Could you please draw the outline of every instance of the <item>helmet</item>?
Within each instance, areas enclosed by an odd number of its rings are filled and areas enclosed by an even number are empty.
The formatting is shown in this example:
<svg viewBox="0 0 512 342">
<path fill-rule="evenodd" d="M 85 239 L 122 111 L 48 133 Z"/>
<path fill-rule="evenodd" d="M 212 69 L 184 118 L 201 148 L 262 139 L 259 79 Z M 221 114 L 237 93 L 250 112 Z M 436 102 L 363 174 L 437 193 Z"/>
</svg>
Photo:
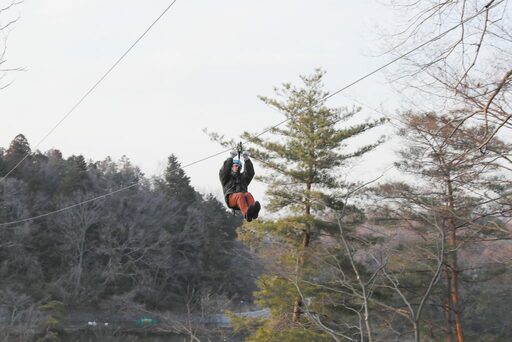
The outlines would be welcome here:
<svg viewBox="0 0 512 342">
<path fill-rule="evenodd" d="M 241 166 L 242 168 L 242 162 L 238 159 L 234 159 L 233 162 L 233 164 L 238 164 L 240 168 Z"/>
</svg>

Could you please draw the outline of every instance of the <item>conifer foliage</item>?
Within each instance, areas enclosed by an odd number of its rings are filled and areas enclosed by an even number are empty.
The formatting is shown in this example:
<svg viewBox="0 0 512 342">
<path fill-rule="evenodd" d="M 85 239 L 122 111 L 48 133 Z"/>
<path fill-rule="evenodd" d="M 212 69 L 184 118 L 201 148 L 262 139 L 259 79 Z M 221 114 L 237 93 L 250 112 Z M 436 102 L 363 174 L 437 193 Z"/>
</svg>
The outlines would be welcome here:
<svg viewBox="0 0 512 342">
<path fill-rule="evenodd" d="M 324 88 L 323 83 L 324 71 L 317 69 L 312 75 L 300 77 L 303 84 L 300 88 L 287 82 L 275 90 L 277 98 L 259 97 L 262 101 L 282 113 L 288 120 L 284 128 L 276 127 L 270 131 L 274 137 L 260 136 L 246 132 L 242 137 L 257 147 L 250 150 L 255 159 L 261 161 L 263 167 L 271 172 L 268 176 L 260 178 L 269 185 L 267 193 L 270 201 L 269 209 L 275 211 L 289 209 L 294 213 L 311 214 L 313 209 L 322 209 L 315 200 L 320 199 L 327 203 L 339 203 L 339 199 L 328 190 L 336 190 L 344 185 L 338 178 L 339 167 L 349 165 L 350 160 L 372 150 L 380 144 L 380 140 L 355 149 L 347 149 L 347 143 L 362 134 L 383 123 L 384 119 L 354 124 L 347 122 L 361 111 L 357 108 L 330 108 L 325 105 L 325 99 L 329 94 Z"/>
<path fill-rule="evenodd" d="M 270 210 L 281 214 L 279 220 L 246 224 L 239 234 L 248 243 L 261 248 L 262 254 L 271 259 L 266 274 L 259 278 L 259 290 L 254 294 L 260 305 L 271 307 L 272 318 L 255 331 L 252 337 L 254 341 L 271 341 L 274 333 L 283 341 L 322 341 L 331 339 L 328 333 L 307 316 L 303 315 L 307 307 L 320 311 L 325 315 L 340 315 L 329 303 L 342 299 L 334 299 L 331 295 L 315 286 L 310 286 L 314 280 L 330 278 L 323 269 L 316 267 L 318 260 L 313 261 L 313 255 L 324 249 L 321 243 L 315 243 L 322 232 L 329 231 L 336 227 L 336 220 L 325 214 L 329 210 L 342 210 L 347 184 L 340 180 L 340 173 L 346 167 L 351 165 L 351 161 L 375 149 L 383 141 L 377 140 L 352 149 L 348 145 L 366 132 L 384 123 L 384 119 L 362 122 L 357 118 L 360 108 L 330 108 L 324 103 L 329 94 L 324 88 L 323 79 L 326 73 L 318 68 L 312 75 L 300 77 L 302 83 L 299 87 L 287 82 L 275 90 L 276 98 L 260 96 L 262 101 L 285 115 L 287 121 L 285 127 L 274 127 L 264 136 L 244 132 L 243 138 L 251 143 L 251 155 L 269 172 L 259 178 L 268 184 L 267 192 Z M 270 239 L 274 242 L 272 252 L 268 251 L 263 242 Z M 348 329 L 348 335 L 358 337 L 357 333 Z"/>
<path fill-rule="evenodd" d="M 174 198 L 179 198 L 182 202 L 186 204 L 190 204 L 194 200 L 195 196 L 195 192 L 194 188 L 190 184 L 190 178 L 186 175 L 184 171 L 181 167 L 181 163 L 180 163 L 175 155 L 171 154 L 168 158 L 168 163 L 164 175 L 164 179 L 166 183 L 170 196 Z"/>
</svg>

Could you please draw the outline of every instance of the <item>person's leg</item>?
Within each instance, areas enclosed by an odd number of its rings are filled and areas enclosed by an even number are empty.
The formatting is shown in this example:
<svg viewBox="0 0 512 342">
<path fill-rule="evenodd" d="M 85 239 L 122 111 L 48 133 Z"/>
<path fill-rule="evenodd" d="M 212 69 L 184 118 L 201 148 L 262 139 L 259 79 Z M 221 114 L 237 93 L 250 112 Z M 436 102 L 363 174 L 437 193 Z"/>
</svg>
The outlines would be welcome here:
<svg viewBox="0 0 512 342">
<path fill-rule="evenodd" d="M 255 201 L 251 193 L 246 191 L 245 196 L 249 204 L 249 208 L 247 214 L 248 220 L 256 219 L 258 216 L 259 212 L 261 208 L 259 201 Z"/>
<path fill-rule="evenodd" d="M 248 206 L 254 205 L 255 201 L 251 193 L 249 192 L 247 192 L 243 194 L 245 195 L 248 205 L 250 205 Z"/>
<path fill-rule="evenodd" d="M 229 195 L 229 206 L 230 208 L 239 209 L 244 217 L 246 216 L 247 212 L 249 206 L 245 197 L 243 193 L 234 193 Z"/>
<path fill-rule="evenodd" d="M 254 208 L 255 208 L 254 211 L 253 216 L 252 214 L 253 219 L 257 219 L 259 214 L 260 208 L 261 210 L 261 206 L 259 202 L 260 201 L 255 201 Z"/>
</svg>

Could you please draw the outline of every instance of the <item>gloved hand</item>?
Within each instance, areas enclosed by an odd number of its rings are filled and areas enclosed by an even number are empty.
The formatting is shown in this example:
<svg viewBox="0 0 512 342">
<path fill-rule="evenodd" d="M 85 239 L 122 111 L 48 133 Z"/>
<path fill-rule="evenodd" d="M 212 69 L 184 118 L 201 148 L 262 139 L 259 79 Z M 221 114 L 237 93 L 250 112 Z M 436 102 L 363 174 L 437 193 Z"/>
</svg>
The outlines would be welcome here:
<svg viewBox="0 0 512 342">
<path fill-rule="evenodd" d="M 231 150 L 230 153 L 231 158 L 235 158 L 233 157 L 237 156 L 237 152 L 233 150 Z"/>
<path fill-rule="evenodd" d="M 250 157 L 250 156 L 249 152 L 246 151 L 245 150 L 242 154 L 244 160 L 248 160 Z"/>
</svg>

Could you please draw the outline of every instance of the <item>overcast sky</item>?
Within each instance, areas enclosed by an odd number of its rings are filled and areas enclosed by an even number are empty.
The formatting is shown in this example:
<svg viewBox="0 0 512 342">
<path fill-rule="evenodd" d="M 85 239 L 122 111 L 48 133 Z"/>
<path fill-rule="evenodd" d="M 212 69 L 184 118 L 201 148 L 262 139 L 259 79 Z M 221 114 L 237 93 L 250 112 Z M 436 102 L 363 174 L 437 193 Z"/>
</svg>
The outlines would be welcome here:
<svg viewBox="0 0 512 342">
<path fill-rule="evenodd" d="M 66 157 L 77 153 L 98 161 L 108 156 L 117 159 L 125 154 L 149 176 L 162 173 L 168 154 L 175 153 L 183 165 L 223 150 L 202 132 L 204 128 L 236 138 L 245 130 L 257 133 L 285 118 L 258 100 L 257 95 L 272 96 L 273 87 L 285 82 L 298 83 L 299 74 L 311 74 L 317 66 L 326 70 L 326 90 L 335 91 L 385 63 L 387 58 L 375 56 L 381 50 L 380 33 L 393 22 L 389 9 L 372 0 L 345 1 L 337 0 L 280 0 L 234 1 L 178 0 L 174 6 L 112 73 L 38 148 L 43 151 L 59 148 Z M 0 92 L 0 146 L 6 147 L 17 134 L 24 133 L 33 147 L 65 114 L 168 5 L 171 1 L 95 0 L 26 0 L 8 14 L 21 17 L 8 36 L 7 66 L 25 68 L 24 72 L 11 73 L 6 77 L 13 84 Z M 328 101 L 329 106 L 355 105 L 353 99 L 373 107 L 394 111 L 398 102 L 380 73 Z M 186 169 L 193 186 L 200 191 L 221 194 L 217 171 L 226 156 L 221 156 Z M 373 169 L 382 171 L 390 165 L 381 150 L 368 157 Z M 252 190 L 258 199 L 263 197 L 264 185 L 254 183 Z M 364 115 L 377 118 L 377 114 L 365 109 Z M 383 132 L 376 132 L 370 139 L 375 139 Z"/>
</svg>

